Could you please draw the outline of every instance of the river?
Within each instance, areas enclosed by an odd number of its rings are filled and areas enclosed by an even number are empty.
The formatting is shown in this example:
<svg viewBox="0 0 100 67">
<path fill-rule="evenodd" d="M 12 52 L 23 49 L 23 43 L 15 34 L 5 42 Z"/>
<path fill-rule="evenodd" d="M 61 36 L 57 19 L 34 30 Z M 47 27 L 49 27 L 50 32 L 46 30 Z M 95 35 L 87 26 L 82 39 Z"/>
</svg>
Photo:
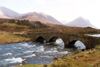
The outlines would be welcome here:
<svg viewBox="0 0 100 67">
<path fill-rule="evenodd" d="M 22 65 L 22 61 L 26 62 L 23 64 L 49 64 L 53 62 L 55 57 L 59 57 L 60 58 L 64 55 L 69 53 L 73 53 L 76 51 L 74 50 L 70 48 L 71 49 L 67 48 L 64 48 L 64 42 L 63 44 L 61 40 L 56 40 L 56 45 L 52 44 L 44 43 L 44 44 L 32 42 L 15 43 L 12 44 L 0 45 L 0 67 L 15 67 L 17 65 Z"/>
</svg>

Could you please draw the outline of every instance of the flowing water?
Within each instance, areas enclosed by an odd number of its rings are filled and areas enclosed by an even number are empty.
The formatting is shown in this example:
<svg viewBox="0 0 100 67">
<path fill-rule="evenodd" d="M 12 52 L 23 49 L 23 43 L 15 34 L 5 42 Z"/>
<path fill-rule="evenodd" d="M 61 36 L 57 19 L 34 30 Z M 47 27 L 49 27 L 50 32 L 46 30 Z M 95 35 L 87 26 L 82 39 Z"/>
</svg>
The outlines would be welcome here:
<svg viewBox="0 0 100 67">
<path fill-rule="evenodd" d="M 96 34 L 90 35 L 92 34 L 86 34 L 86 36 L 91 36 L 96 37 L 100 37 L 100 34 Z"/>
<path fill-rule="evenodd" d="M 56 44 L 60 43 L 59 45 L 49 44 L 43 43 L 45 44 L 37 43 L 27 42 L 21 43 L 17 43 L 2 45 L 0 45 L 0 67 L 13 67 L 17 65 L 22 65 L 22 61 L 24 61 L 26 65 L 27 64 L 49 64 L 53 62 L 55 57 L 59 57 L 59 58 L 66 54 L 70 53 L 74 53 L 74 50 L 72 49 L 64 48 L 64 44 L 59 40 L 58 41 L 57 39 Z"/>
</svg>

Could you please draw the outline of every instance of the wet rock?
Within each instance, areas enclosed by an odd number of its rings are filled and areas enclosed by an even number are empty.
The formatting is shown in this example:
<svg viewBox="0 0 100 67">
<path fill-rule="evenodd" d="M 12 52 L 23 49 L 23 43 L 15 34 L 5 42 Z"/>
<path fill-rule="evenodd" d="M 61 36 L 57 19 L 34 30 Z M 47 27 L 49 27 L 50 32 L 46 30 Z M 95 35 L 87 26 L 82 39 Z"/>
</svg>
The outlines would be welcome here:
<svg viewBox="0 0 100 67">
<path fill-rule="evenodd" d="M 25 61 L 22 61 L 22 65 L 26 64 L 25 63 Z"/>
<path fill-rule="evenodd" d="M 37 56 L 38 56 L 38 54 L 34 54 Z"/>
<path fill-rule="evenodd" d="M 58 58 L 56 57 L 54 57 L 54 60 L 58 60 Z"/>
<path fill-rule="evenodd" d="M 33 52 L 34 55 L 36 52 Z"/>
<path fill-rule="evenodd" d="M 82 51 L 85 51 L 85 49 L 82 49 Z"/>
<path fill-rule="evenodd" d="M 46 63 L 45 65 L 44 63 L 44 67 L 47 67 Z"/>
<path fill-rule="evenodd" d="M 89 54 L 92 54 L 90 51 Z"/>
</svg>

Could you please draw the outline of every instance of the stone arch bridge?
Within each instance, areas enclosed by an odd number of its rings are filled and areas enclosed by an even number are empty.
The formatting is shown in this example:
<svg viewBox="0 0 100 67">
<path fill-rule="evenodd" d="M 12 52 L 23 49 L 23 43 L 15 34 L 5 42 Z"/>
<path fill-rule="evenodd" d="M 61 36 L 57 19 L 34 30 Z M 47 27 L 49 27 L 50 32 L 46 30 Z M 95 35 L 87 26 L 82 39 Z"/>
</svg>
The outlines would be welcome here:
<svg viewBox="0 0 100 67">
<path fill-rule="evenodd" d="M 36 40 L 34 41 L 43 42 L 45 39 L 47 43 L 48 42 L 49 43 L 50 42 L 54 42 L 57 40 L 55 39 L 61 38 L 63 40 L 65 47 L 68 47 L 73 45 L 73 43 L 74 43 L 78 40 L 79 40 L 84 43 L 87 49 L 90 48 L 94 47 L 95 45 L 100 44 L 100 37 L 95 37 L 83 35 L 73 34 L 57 33 L 43 33 L 39 32 L 41 33 L 29 33 L 28 32 L 27 37 L 33 38 Z"/>
</svg>

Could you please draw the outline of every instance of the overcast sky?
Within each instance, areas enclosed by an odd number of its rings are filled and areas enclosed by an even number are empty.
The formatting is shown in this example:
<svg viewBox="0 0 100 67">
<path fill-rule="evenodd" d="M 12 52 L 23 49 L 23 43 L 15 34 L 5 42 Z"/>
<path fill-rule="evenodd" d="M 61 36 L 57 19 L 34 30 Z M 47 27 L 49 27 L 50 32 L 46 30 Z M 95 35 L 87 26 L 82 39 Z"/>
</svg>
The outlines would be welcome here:
<svg viewBox="0 0 100 67">
<path fill-rule="evenodd" d="M 82 17 L 83 17 L 87 19 L 95 26 L 100 28 L 100 0 L 0 0 L 0 6 L 3 6 L 11 9 L 19 13 L 24 13 L 37 11 L 35 12 L 42 12 L 52 16 L 58 20 L 60 21 L 65 20 L 69 22 L 81 16 Z"/>
</svg>

